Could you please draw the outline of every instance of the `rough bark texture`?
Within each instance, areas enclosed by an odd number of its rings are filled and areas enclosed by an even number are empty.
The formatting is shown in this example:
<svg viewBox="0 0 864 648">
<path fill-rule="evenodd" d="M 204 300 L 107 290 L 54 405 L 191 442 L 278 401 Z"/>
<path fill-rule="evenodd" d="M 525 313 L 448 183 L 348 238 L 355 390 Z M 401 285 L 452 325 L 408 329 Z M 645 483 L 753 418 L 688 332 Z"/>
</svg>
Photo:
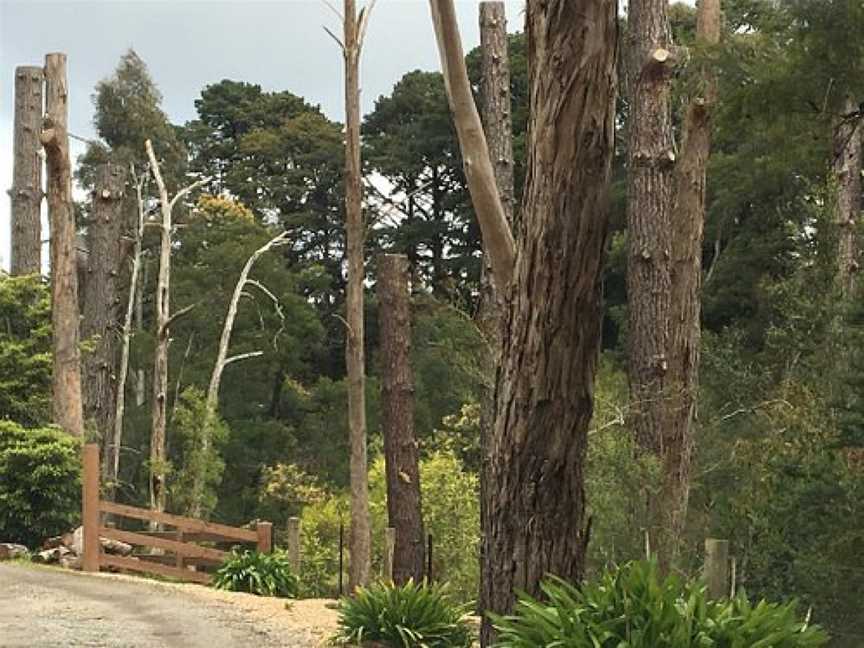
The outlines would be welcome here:
<svg viewBox="0 0 864 648">
<path fill-rule="evenodd" d="M 495 427 L 491 447 L 491 486 L 487 491 L 487 558 L 483 570 L 489 610 L 504 614 L 512 608 L 515 588 L 539 594 L 539 581 L 550 572 L 577 582 L 582 576 L 589 533 L 585 520 L 583 464 L 593 406 L 593 387 L 600 342 L 602 314 L 602 274 L 608 215 L 608 190 L 613 152 L 617 37 L 616 1 L 529 0 L 525 11 L 531 102 L 526 189 L 522 209 L 522 234 L 511 297 L 503 327 L 501 364 L 496 385 Z M 489 642 L 489 625 L 484 626 L 483 640 Z"/>
<path fill-rule="evenodd" d="M 395 529 L 396 537 L 393 561 L 393 582 L 402 584 L 411 579 L 419 583 L 423 580 L 425 561 L 425 537 L 423 527 L 417 443 L 414 428 L 414 383 L 410 357 L 411 337 L 409 270 L 407 257 L 403 255 L 384 255 L 379 259 L 378 282 L 379 311 L 381 343 L 382 417 L 386 471 L 388 516 L 389 526 Z"/>
<path fill-rule="evenodd" d="M 670 312 L 668 421 L 663 440 L 663 483 L 658 506 L 660 534 L 655 545 L 662 567 L 674 565 L 680 550 L 689 498 L 690 471 L 694 445 L 699 374 L 701 323 L 702 248 L 706 203 L 706 174 L 711 146 L 711 112 L 716 99 L 716 81 L 712 73 L 707 70 L 703 72 L 705 95 L 692 97 L 686 110 L 682 132 L 681 156 L 675 168 L 674 181 L 675 191 L 671 219 L 673 238 Z M 720 38 L 720 0 L 700 0 L 697 18 L 697 38 L 703 46 L 717 45 Z"/>
<path fill-rule="evenodd" d="M 82 371 L 85 419 L 93 424 L 103 440 L 104 464 L 107 471 L 112 453 L 113 422 L 116 411 L 116 382 L 119 318 L 119 278 L 123 259 L 122 239 L 126 174 L 124 168 L 105 163 L 97 169 L 95 188 L 92 198 L 92 210 L 87 233 L 88 265 L 86 269 L 87 279 L 83 286 L 83 316 L 81 326 L 81 337 L 91 347 L 82 358 Z"/>
<path fill-rule="evenodd" d="M 490 260 L 495 281 L 498 286 L 509 286 L 513 276 L 515 256 L 515 242 L 502 205 L 481 121 L 474 100 L 473 93 L 464 62 L 464 54 L 456 20 L 455 9 L 451 0 L 430 0 L 430 4 L 448 100 L 453 114 L 463 160 L 463 165 L 477 220 L 480 225 L 485 253 Z"/>
<path fill-rule="evenodd" d="M 41 273 L 41 233 L 40 210 L 42 198 L 42 165 L 40 135 L 43 106 L 43 68 L 22 65 L 15 70 L 15 84 L 13 185 L 9 192 L 11 199 L 11 246 L 10 271 L 13 276 Z"/>
<path fill-rule="evenodd" d="M 842 121 L 835 127 L 834 136 L 833 167 L 836 185 L 836 211 L 835 220 L 837 227 L 837 280 L 842 295 L 848 297 L 853 295 L 859 266 L 858 258 L 860 253 L 856 230 L 861 207 L 862 184 L 861 175 L 863 158 L 862 151 L 862 141 L 864 130 L 859 117 Z M 852 114 L 859 109 L 852 97 L 848 97 L 842 113 Z"/>
<path fill-rule="evenodd" d="M 670 36 L 666 11 L 668 0 L 631 0 L 628 6 L 627 67 L 629 96 L 628 193 L 628 261 L 627 265 L 628 323 L 628 351 L 631 423 L 637 443 L 647 452 L 662 454 L 662 437 L 667 424 L 667 386 L 671 276 L 672 234 L 670 217 L 673 195 L 673 171 L 676 158 L 674 148 L 670 106 Z"/>
<path fill-rule="evenodd" d="M 480 95 L 481 116 L 494 173 L 505 217 L 512 231 L 514 227 L 513 218 L 515 204 L 511 104 L 510 73 L 505 6 L 503 2 L 480 2 L 479 18 L 481 42 L 481 72 Z M 494 378 L 498 363 L 498 354 L 500 347 L 500 329 L 505 297 L 504 290 L 498 290 L 493 280 L 490 255 L 484 250 L 483 265 L 481 269 L 481 302 L 477 320 L 492 352 L 488 354 L 485 374 L 488 380 L 482 397 L 480 425 L 482 458 L 480 479 L 481 521 L 486 517 L 485 493 L 489 482 L 489 439 L 494 418 Z M 480 609 L 484 609 L 488 594 L 481 587 L 480 596 Z M 484 534 L 481 538 L 481 565 L 486 553 Z"/>
<path fill-rule="evenodd" d="M 83 436 L 83 431 L 79 339 L 78 284 L 76 262 L 76 232 L 71 192 L 71 170 L 68 141 L 68 92 L 65 54 L 53 53 L 46 56 L 45 72 L 46 86 L 46 113 L 40 138 L 46 152 L 48 213 L 51 236 L 50 246 L 53 343 L 52 347 L 53 369 L 53 410 L 55 422 L 73 436 Z"/>
<path fill-rule="evenodd" d="M 346 134 L 345 180 L 346 210 L 346 252 L 348 265 L 346 294 L 347 326 L 346 363 L 347 369 L 350 448 L 351 522 L 349 542 L 350 559 L 349 570 L 349 591 L 368 583 L 371 563 L 371 534 L 369 518 L 366 431 L 364 337 L 364 226 L 362 210 L 362 184 L 360 158 L 359 62 L 362 44 L 362 31 L 363 15 L 357 16 L 355 0 L 344 0 L 344 39 Z"/>
</svg>

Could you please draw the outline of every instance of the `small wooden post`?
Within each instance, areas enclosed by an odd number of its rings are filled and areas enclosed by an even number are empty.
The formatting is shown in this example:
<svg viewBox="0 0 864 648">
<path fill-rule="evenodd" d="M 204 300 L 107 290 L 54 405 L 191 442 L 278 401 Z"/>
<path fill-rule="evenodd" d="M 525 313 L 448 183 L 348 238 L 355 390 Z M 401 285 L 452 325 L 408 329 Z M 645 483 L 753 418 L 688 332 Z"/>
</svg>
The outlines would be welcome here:
<svg viewBox="0 0 864 648">
<path fill-rule="evenodd" d="M 427 537 L 428 542 L 427 545 L 427 563 L 426 578 L 428 583 L 431 584 L 433 580 L 433 537 L 430 532 Z"/>
<path fill-rule="evenodd" d="M 338 580 L 338 592 L 340 598 L 343 594 L 344 588 L 343 584 L 344 562 L 344 523 L 340 522 L 339 531 L 339 542 L 338 555 L 339 559 Z"/>
<path fill-rule="evenodd" d="M 385 530 L 385 546 L 382 577 L 387 582 L 393 582 L 393 573 L 394 557 L 396 541 L 396 529 L 388 526 Z"/>
<path fill-rule="evenodd" d="M 256 524 L 256 529 L 258 537 L 257 550 L 261 553 L 270 553 L 272 550 L 272 523 L 263 521 L 258 521 Z"/>
<path fill-rule="evenodd" d="M 99 477 L 99 448 L 97 444 L 86 444 L 83 449 L 82 502 L 83 550 L 82 570 L 89 572 L 98 572 L 100 556 L 99 525 L 100 520 L 99 505 L 100 494 Z"/>
<path fill-rule="evenodd" d="M 705 541 L 705 559 L 704 574 L 709 596 L 713 599 L 724 598 L 729 592 L 729 544 L 728 540 L 708 538 Z"/>
<path fill-rule="evenodd" d="M 300 531 L 300 519 L 297 517 L 290 517 L 287 522 L 287 547 L 289 563 L 294 574 L 299 574 L 301 567 L 301 554 Z"/>
</svg>

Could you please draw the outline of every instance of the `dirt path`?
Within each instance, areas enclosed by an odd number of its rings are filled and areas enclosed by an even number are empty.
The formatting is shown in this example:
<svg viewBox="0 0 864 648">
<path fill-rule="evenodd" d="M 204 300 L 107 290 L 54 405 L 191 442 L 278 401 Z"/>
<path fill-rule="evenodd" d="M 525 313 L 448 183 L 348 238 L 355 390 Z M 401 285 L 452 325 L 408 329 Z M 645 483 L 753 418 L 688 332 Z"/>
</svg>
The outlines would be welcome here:
<svg viewBox="0 0 864 648">
<path fill-rule="evenodd" d="M 248 595 L 215 591 L 201 586 L 171 584 L 118 575 L 93 575 L 19 564 L 0 563 L 0 648 L 229 648 L 233 647 L 268 648 L 285 647 L 312 648 L 322 645 L 335 626 L 335 611 L 326 608 L 324 601 L 296 601 L 286 610 L 284 600 L 259 598 Z"/>
</svg>

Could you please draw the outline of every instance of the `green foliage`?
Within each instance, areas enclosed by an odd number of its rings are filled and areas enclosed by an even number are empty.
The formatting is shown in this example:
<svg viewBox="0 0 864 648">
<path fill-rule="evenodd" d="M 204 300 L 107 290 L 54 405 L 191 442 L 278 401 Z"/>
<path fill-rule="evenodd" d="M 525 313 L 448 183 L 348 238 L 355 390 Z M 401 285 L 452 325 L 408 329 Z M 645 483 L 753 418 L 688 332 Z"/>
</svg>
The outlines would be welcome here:
<svg viewBox="0 0 864 648">
<path fill-rule="evenodd" d="M 39 545 L 44 539 L 67 531 L 75 525 L 80 516 L 80 443 L 58 428 L 45 428 L 25 429 L 10 421 L 0 421 L 0 529 L 3 540 L 23 544 L 31 548 Z"/>
<path fill-rule="evenodd" d="M 299 590 L 297 576 L 292 573 L 287 556 L 279 551 L 268 553 L 247 550 L 241 551 L 235 550 L 217 571 L 213 583 L 216 588 L 226 590 L 251 593 L 261 596 L 296 598 Z"/>
<path fill-rule="evenodd" d="M 208 411 L 205 394 L 199 388 L 189 387 L 181 395 L 172 416 L 172 430 L 175 443 L 181 449 L 175 463 L 175 469 L 169 472 L 169 494 L 173 509 L 189 513 L 196 510 L 206 518 L 213 510 L 217 501 L 217 490 L 221 483 L 225 465 L 220 453 L 230 435 L 229 427 L 216 413 Z M 204 477 L 200 484 L 200 492 L 196 492 L 196 478 L 199 474 Z"/>
<path fill-rule="evenodd" d="M 654 563 L 628 563 L 608 571 L 597 581 L 577 587 L 553 576 L 542 584 L 544 600 L 537 600 L 525 595 L 519 597 L 513 616 L 492 618 L 499 632 L 497 647 L 502 648 L 535 648 L 539 646 L 559 646 L 563 648 L 704 648 L 751 648 L 758 646 L 777 648 L 805 648 L 826 645 L 827 637 L 822 630 L 796 619 L 794 604 L 778 605 L 762 601 L 753 607 L 743 594 L 730 601 L 708 601 L 704 587 L 697 583 L 681 583 L 674 575 L 662 580 Z"/>
<path fill-rule="evenodd" d="M 19 277 L 1 275 L 0 280 L 0 419 L 13 420 L 26 427 L 46 425 L 50 420 L 51 376 L 52 371 L 51 348 L 50 298 L 48 288 L 38 275 Z"/>
<path fill-rule="evenodd" d="M 340 606 L 338 641 L 343 644 L 362 645 L 366 641 L 378 641 L 394 647 L 407 648 L 468 648 L 471 644 L 470 629 L 465 617 L 470 607 L 455 605 L 449 598 L 445 589 L 438 586 L 425 586 L 409 582 L 401 586 L 381 583 L 357 590 L 354 597 L 343 599 Z"/>
</svg>

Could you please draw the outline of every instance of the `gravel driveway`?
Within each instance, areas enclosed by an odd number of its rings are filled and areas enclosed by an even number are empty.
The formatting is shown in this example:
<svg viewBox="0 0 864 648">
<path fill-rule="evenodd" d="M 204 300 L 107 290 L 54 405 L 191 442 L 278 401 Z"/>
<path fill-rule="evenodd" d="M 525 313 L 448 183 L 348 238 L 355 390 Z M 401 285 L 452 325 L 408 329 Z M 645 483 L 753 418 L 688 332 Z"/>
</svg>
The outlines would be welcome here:
<svg viewBox="0 0 864 648">
<path fill-rule="evenodd" d="M 168 584 L 134 577 L 103 574 L 94 575 L 19 564 L 0 563 L 0 648 L 158 648 L 229 648 L 234 647 L 264 648 L 285 647 L 312 648 L 320 645 L 332 629 L 335 613 L 325 608 L 324 602 L 298 601 L 287 611 L 284 601 L 216 591 L 201 586 Z"/>
</svg>

